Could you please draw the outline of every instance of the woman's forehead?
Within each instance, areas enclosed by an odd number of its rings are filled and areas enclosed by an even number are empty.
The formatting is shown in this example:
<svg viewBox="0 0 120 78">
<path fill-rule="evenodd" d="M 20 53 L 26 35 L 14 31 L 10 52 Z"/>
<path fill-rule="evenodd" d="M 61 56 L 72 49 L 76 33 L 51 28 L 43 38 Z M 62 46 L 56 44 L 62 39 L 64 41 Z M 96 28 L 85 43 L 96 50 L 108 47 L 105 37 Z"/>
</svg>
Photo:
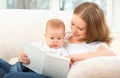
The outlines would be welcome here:
<svg viewBox="0 0 120 78">
<path fill-rule="evenodd" d="M 80 17 L 79 15 L 73 14 L 72 19 L 72 23 L 76 25 L 77 26 L 82 26 L 80 27 L 84 26 L 85 27 L 86 26 L 86 22 L 81 18 Z"/>
</svg>

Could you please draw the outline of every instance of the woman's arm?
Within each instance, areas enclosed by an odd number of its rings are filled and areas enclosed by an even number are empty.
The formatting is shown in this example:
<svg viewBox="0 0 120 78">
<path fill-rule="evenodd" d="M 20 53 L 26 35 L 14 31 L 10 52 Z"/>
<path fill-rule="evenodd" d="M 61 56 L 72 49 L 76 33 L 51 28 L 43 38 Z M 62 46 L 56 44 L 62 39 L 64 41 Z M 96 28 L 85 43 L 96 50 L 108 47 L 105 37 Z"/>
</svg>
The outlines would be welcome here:
<svg viewBox="0 0 120 78">
<path fill-rule="evenodd" d="M 23 63 L 26 64 L 30 63 L 30 61 L 28 57 L 24 52 L 25 51 L 21 50 L 18 52 L 18 60 Z"/>
<path fill-rule="evenodd" d="M 114 54 L 110 49 L 103 46 L 100 46 L 96 51 L 92 52 L 90 52 L 82 54 L 73 54 L 72 57 L 72 59 L 71 56 L 66 56 L 69 58 L 71 58 L 71 60 L 75 62 L 76 61 L 78 61 L 90 58 L 94 57 L 105 56 L 115 56 L 115 52 Z"/>
</svg>

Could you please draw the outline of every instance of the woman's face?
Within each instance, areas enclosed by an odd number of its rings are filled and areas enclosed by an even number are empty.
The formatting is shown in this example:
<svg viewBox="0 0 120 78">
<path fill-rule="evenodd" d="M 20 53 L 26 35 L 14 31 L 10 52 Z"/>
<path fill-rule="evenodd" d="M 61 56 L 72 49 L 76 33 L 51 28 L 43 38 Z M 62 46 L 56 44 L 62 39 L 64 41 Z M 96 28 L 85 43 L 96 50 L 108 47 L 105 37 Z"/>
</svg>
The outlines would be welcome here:
<svg viewBox="0 0 120 78">
<path fill-rule="evenodd" d="M 73 15 L 71 23 L 72 37 L 74 40 L 79 41 L 85 41 L 86 37 L 86 25 L 85 21 L 81 19 L 78 15 L 74 14 Z"/>
</svg>

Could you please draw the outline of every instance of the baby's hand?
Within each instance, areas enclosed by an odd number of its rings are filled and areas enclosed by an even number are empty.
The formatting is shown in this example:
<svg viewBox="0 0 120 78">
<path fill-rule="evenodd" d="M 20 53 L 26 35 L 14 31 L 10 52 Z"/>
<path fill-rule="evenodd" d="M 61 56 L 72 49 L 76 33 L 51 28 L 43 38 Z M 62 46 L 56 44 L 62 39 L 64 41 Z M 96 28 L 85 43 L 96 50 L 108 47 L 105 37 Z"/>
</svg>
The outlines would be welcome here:
<svg viewBox="0 0 120 78">
<path fill-rule="evenodd" d="M 30 62 L 29 58 L 28 57 L 24 52 L 25 51 L 21 50 L 18 52 L 18 60 L 23 63 L 25 64 L 29 64 Z"/>
</svg>

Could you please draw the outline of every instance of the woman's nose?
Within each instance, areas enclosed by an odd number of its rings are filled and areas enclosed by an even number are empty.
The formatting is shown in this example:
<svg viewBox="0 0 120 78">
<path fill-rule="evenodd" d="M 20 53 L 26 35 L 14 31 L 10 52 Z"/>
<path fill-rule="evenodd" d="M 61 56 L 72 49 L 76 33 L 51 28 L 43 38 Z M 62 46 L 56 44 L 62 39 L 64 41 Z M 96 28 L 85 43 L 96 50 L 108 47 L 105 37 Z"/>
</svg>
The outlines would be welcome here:
<svg viewBox="0 0 120 78">
<path fill-rule="evenodd" d="M 78 30 L 74 27 L 72 30 L 73 33 L 76 33 L 77 31 Z"/>
</svg>

